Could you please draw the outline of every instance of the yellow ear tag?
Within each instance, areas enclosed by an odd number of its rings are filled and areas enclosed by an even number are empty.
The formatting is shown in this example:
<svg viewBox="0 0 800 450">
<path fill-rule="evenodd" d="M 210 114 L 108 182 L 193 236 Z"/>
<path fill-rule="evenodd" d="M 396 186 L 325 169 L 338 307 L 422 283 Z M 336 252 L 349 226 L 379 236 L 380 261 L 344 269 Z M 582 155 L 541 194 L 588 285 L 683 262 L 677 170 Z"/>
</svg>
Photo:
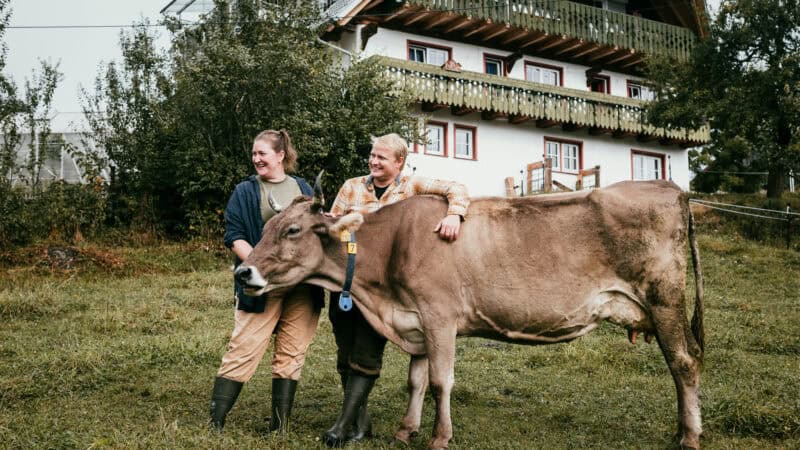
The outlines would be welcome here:
<svg viewBox="0 0 800 450">
<path fill-rule="evenodd" d="M 343 230 L 340 235 L 340 241 L 343 242 L 349 242 L 351 239 L 351 235 L 349 231 L 350 230 Z"/>
<path fill-rule="evenodd" d="M 357 252 L 357 244 L 352 242 L 349 242 L 348 245 L 347 253 L 350 254 L 356 254 Z"/>
</svg>

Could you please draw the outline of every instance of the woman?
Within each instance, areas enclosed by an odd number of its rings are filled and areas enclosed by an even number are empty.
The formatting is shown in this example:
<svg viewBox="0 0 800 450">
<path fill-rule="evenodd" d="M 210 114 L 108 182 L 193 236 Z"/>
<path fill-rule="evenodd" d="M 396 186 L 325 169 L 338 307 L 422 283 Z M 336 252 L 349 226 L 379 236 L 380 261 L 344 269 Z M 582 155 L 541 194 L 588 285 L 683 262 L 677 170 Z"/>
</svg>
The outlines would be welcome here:
<svg viewBox="0 0 800 450">
<path fill-rule="evenodd" d="M 211 422 L 216 429 L 222 430 L 226 416 L 235 402 L 244 383 L 251 379 L 269 343 L 271 335 L 277 326 L 272 364 L 272 382 L 271 431 L 286 430 L 297 385 L 305 359 L 306 352 L 316 330 L 323 299 L 323 290 L 303 284 L 287 292 L 272 293 L 258 297 L 248 297 L 234 279 L 234 289 L 236 309 L 234 329 L 215 380 L 211 404 Z M 254 140 L 251 159 L 258 175 L 252 175 L 236 186 L 225 210 L 226 231 L 223 242 L 234 252 L 236 267 L 246 258 L 260 239 L 264 223 L 276 213 L 267 202 L 270 192 L 278 203 L 287 205 L 298 195 L 313 195 L 313 190 L 304 179 L 286 174 L 294 170 L 297 154 L 286 131 L 267 130 L 260 133 Z"/>
</svg>

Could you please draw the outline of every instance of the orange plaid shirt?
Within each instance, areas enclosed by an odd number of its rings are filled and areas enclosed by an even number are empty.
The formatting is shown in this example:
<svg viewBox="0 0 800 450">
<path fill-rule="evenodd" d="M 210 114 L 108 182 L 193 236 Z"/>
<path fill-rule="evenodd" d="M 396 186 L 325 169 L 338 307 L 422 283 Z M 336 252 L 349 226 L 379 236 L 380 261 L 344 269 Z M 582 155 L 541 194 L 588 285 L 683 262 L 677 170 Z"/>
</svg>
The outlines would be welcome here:
<svg viewBox="0 0 800 450">
<path fill-rule="evenodd" d="M 355 212 L 364 213 L 373 212 L 384 206 L 398 202 L 414 195 L 432 194 L 446 197 L 448 201 L 448 215 L 453 214 L 459 215 L 463 218 L 466 214 L 469 203 L 468 192 L 464 185 L 455 182 L 400 175 L 387 188 L 380 200 L 376 198 L 372 176 L 362 176 L 347 180 L 340 189 L 330 211 L 332 215 L 339 216 Z"/>
</svg>

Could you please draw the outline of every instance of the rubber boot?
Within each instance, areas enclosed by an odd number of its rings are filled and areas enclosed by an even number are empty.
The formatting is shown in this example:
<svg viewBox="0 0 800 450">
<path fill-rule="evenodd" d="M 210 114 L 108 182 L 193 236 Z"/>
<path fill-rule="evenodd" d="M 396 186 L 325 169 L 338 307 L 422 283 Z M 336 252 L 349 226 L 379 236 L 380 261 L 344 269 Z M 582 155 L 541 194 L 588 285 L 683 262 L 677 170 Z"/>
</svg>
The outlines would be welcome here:
<svg viewBox="0 0 800 450">
<path fill-rule="evenodd" d="M 242 388 L 244 383 L 220 377 L 216 377 L 215 379 L 210 407 L 210 423 L 217 431 L 222 431 L 225 423 L 226 416 L 233 406 Z"/>
<path fill-rule="evenodd" d="M 271 417 L 270 431 L 278 431 L 282 433 L 287 431 L 293 402 L 298 382 L 290 379 L 272 378 L 272 394 Z"/>
<path fill-rule="evenodd" d="M 360 409 L 364 405 L 375 382 L 375 378 L 351 373 L 348 377 L 345 388 L 345 394 L 341 413 L 339 417 L 332 427 L 323 434 L 322 439 L 325 444 L 330 447 L 340 447 L 346 444 L 348 439 L 348 432 L 353 426 Z"/>
<path fill-rule="evenodd" d="M 368 399 L 365 400 L 358 412 L 353 425 L 350 431 L 347 435 L 347 441 L 350 443 L 358 442 L 372 437 L 371 418 L 367 408 L 367 403 Z"/>
</svg>

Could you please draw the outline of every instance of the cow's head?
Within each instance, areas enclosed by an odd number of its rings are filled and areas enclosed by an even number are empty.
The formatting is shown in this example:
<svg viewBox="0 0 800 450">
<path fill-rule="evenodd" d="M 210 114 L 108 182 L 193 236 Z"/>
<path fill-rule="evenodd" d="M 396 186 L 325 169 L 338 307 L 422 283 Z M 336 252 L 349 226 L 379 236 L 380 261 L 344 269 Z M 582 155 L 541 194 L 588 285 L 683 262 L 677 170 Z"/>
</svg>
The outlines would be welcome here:
<svg viewBox="0 0 800 450">
<path fill-rule="evenodd" d="M 318 272 L 324 261 L 326 248 L 332 245 L 342 245 L 338 240 L 343 230 L 356 230 L 363 222 L 363 216 L 359 214 L 349 214 L 338 219 L 322 214 L 322 204 L 316 199 L 312 200 L 308 197 L 298 197 L 286 209 L 273 217 L 265 224 L 261 239 L 248 257 L 235 271 L 235 276 L 248 295 L 260 295 L 278 289 L 292 287 L 302 282 Z"/>
</svg>

